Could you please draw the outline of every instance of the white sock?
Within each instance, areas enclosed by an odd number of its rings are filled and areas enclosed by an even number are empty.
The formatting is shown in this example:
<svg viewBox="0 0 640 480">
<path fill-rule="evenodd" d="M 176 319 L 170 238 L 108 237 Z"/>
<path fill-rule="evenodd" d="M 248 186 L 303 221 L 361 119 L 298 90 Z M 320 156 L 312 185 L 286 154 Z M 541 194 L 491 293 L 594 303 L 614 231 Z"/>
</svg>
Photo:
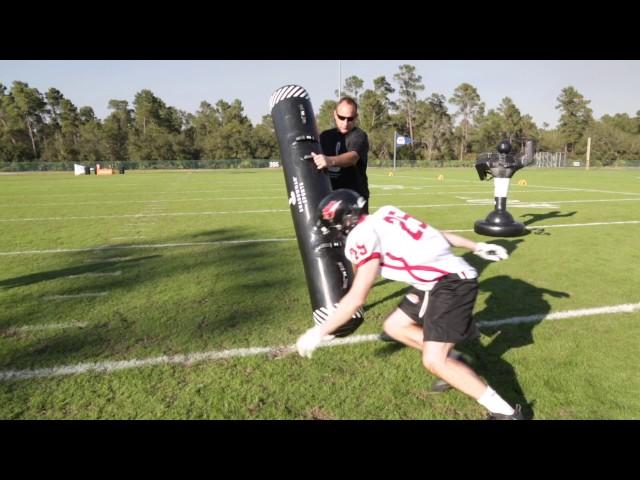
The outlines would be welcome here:
<svg viewBox="0 0 640 480">
<path fill-rule="evenodd" d="M 488 385 L 486 389 L 482 395 L 477 401 L 483 406 L 488 409 L 492 413 L 497 413 L 507 415 L 511 415 L 514 413 L 514 409 L 507 403 Z"/>
</svg>

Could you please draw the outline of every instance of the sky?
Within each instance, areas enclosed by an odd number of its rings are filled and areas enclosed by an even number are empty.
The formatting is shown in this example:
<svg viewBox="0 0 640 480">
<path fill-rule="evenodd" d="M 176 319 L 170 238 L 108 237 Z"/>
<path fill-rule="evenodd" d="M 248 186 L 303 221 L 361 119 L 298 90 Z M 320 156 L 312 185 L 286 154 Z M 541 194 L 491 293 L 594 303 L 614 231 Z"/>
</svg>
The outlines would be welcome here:
<svg viewBox="0 0 640 480">
<path fill-rule="evenodd" d="M 262 116 L 269 113 L 268 102 L 272 93 L 282 85 L 297 84 L 307 88 L 316 114 L 324 100 L 334 99 L 341 79 L 354 75 L 364 80 L 364 89 L 373 88 L 373 79 L 384 75 L 397 90 L 393 77 L 403 64 L 414 65 L 426 89 L 418 94 L 418 98 L 426 98 L 435 92 L 450 98 L 457 86 L 465 81 L 476 87 L 487 110 L 497 108 L 504 97 L 510 97 L 523 114 L 529 114 L 540 128 L 545 121 L 552 129 L 558 124 L 559 112 L 555 107 L 561 90 L 569 85 L 575 87 L 590 103 L 595 119 L 605 114 L 626 113 L 633 117 L 640 108 L 640 60 L 343 60 L 0 60 L 0 82 L 8 88 L 14 80 L 24 81 L 44 94 L 50 87 L 55 87 L 78 107 L 91 106 L 97 117 L 104 119 L 111 113 L 107 106 L 110 99 L 127 100 L 132 104 L 135 94 L 143 89 L 148 89 L 170 106 L 195 114 L 203 100 L 214 105 L 220 98 L 230 103 L 236 98 L 242 101 L 245 113 L 254 125 L 261 121 Z M 456 109 L 449 105 L 450 112 Z"/>
</svg>

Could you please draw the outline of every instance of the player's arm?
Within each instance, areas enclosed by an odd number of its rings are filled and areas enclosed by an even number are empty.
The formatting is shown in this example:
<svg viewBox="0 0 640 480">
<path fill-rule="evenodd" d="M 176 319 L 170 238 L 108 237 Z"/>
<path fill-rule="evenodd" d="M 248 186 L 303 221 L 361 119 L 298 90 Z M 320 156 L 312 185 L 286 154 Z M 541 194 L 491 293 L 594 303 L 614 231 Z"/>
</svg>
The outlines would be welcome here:
<svg viewBox="0 0 640 480">
<path fill-rule="evenodd" d="M 450 244 L 455 247 L 465 248 L 471 251 L 475 251 L 476 249 L 477 243 L 469 239 L 463 237 L 459 235 L 449 232 L 441 231 L 442 234 L 448 242 Z"/>
<path fill-rule="evenodd" d="M 499 261 L 508 258 L 508 253 L 506 249 L 500 245 L 491 243 L 475 242 L 455 234 L 448 232 L 441 232 L 444 237 L 452 246 L 457 247 L 466 248 L 482 258 L 491 261 Z"/>
<path fill-rule="evenodd" d="M 299 337 L 296 343 L 296 349 L 300 355 L 310 358 L 324 337 L 337 329 L 351 319 L 358 309 L 363 305 L 368 294 L 377 276 L 380 263 L 379 258 L 374 258 L 364 264 L 359 268 L 349 291 L 340 301 L 335 311 L 332 312 L 327 320 L 324 324 L 312 327 Z"/>
<path fill-rule="evenodd" d="M 357 268 L 353 283 L 349 291 L 340 301 L 336 309 L 329 317 L 326 322 L 319 327 L 321 336 L 329 334 L 350 320 L 357 310 L 363 306 L 369 292 L 373 286 L 378 275 L 380 264 L 379 258 L 374 258 Z"/>
</svg>

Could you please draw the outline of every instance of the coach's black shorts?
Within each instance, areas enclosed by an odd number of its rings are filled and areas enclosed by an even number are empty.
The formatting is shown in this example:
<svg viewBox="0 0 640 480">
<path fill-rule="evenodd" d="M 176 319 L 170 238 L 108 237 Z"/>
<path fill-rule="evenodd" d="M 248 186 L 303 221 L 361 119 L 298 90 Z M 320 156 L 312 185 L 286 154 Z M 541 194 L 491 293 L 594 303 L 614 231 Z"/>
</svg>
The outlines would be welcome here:
<svg viewBox="0 0 640 480">
<path fill-rule="evenodd" d="M 423 326 L 424 340 L 448 343 L 456 343 L 478 337 L 479 331 L 473 320 L 472 313 L 477 295 L 478 287 L 476 279 L 460 279 L 456 274 L 450 274 L 438 281 L 434 288 L 430 291 L 426 311 L 422 318 L 419 318 L 419 313 L 423 304 L 425 292 L 414 288 L 410 290 L 399 305 L 401 310 L 417 323 Z M 417 303 L 412 302 L 417 298 Z"/>
</svg>

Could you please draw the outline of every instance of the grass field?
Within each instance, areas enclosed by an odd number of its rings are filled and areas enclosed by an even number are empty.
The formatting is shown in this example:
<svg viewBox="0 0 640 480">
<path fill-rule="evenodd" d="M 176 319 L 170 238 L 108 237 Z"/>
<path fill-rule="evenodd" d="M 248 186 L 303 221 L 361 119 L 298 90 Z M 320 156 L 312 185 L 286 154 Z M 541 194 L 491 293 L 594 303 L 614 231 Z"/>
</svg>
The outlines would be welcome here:
<svg viewBox="0 0 640 480">
<path fill-rule="evenodd" d="M 38 174 L 0 175 L 0 419 L 482 419 L 485 409 L 461 393 L 430 394 L 431 377 L 420 365 L 419 352 L 375 340 L 383 320 L 401 299 L 406 286 L 379 279 L 367 302 L 365 322 L 350 339 L 355 342 L 318 349 L 312 360 L 282 353 L 313 321 L 281 170 L 233 170 L 198 172 L 132 172 L 111 177 Z M 531 230 L 530 235 L 508 239 L 483 238 L 472 231 L 474 221 L 485 217 L 492 210 L 493 184 L 479 181 L 473 169 L 404 169 L 389 176 L 387 169 L 370 169 L 371 208 L 393 203 L 434 226 L 505 246 L 512 255 L 506 262 L 490 263 L 468 254 L 464 257 L 480 271 L 480 292 L 475 312 L 484 332 L 480 342 L 461 348 L 472 357 L 475 367 L 508 401 L 526 404 L 536 419 L 640 419 L 640 378 L 636 371 L 640 333 L 640 170 L 523 169 L 512 178 L 508 210 Z"/>
</svg>

